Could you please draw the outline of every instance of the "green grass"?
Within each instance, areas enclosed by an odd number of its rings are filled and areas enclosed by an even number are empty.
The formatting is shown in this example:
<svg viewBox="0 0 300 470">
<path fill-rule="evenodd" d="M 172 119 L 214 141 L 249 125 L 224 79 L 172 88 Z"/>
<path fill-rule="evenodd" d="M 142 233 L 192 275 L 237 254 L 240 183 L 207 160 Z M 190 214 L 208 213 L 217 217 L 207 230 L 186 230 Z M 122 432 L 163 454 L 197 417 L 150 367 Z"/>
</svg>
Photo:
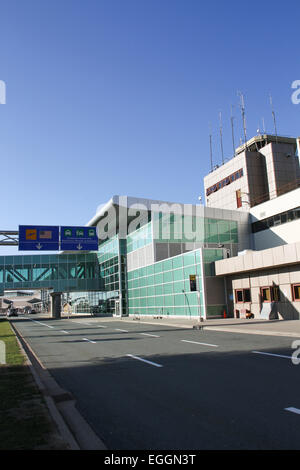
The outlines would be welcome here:
<svg viewBox="0 0 300 470">
<path fill-rule="evenodd" d="M 44 400 L 35 382 L 28 366 L 25 362 L 25 358 L 20 348 L 14 333 L 8 320 L 0 320 L 0 340 L 5 342 L 6 348 L 6 365 L 0 365 L 0 450 L 14 450 L 51 449 L 64 448 L 63 444 L 57 439 L 56 429 L 50 417 Z"/>
</svg>

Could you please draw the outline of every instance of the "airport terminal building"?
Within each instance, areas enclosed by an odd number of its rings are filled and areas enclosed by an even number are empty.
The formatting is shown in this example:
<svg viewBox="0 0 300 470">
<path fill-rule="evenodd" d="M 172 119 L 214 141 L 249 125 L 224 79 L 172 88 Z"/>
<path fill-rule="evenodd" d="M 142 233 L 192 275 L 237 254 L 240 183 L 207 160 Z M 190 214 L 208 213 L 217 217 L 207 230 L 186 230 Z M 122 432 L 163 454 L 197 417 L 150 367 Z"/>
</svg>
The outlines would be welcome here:
<svg viewBox="0 0 300 470">
<path fill-rule="evenodd" d="M 47 254 L 8 256 L 0 256 L 0 296 L 7 290 L 34 289 L 51 292 L 53 315 L 57 315 L 66 304 L 71 305 L 73 313 L 84 311 L 96 314 L 141 316 L 200 317 L 207 319 L 228 316 L 241 316 L 251 313 L 256 317 L 272 318 L 275 314 L 286 318 L 299 318 L 300 307 L 300 198 L 299 139 L 260 134 L 238 148 L 233 158 L 210 172 L 204 179 L 206 205 L 194 205 L 114 195 L 105 205 L 100 206 L 87 226 L 96 227 L 99 240 L 98 250 L 86 252 L 63 252 L 52 255 Z"/>
</svg>

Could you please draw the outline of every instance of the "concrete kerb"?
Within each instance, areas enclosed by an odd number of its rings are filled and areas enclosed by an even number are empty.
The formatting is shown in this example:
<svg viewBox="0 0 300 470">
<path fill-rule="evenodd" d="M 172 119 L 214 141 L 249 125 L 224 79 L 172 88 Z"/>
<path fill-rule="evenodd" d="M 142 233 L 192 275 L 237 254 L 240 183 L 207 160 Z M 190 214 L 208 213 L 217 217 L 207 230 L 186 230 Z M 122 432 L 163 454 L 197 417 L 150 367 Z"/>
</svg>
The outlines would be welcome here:
<svg viewBox="0 0 300 470">
<path fill-rule="evenodd" d="M 233 333 L 254 334 L 272 336 L 300 337 L 300 320 L 264 320 L 256 319 L 252 320 L 246 319 L 233 319 L 235 318 L 204 320 L 201 324 L 197 318 L 191 319 L 176 319 L 174 318 L 152 319 L 140 316 L 139 318 L 139 322 L 153 325 L 163 325 L 178 328 L 185 328 L 189 329 L 197 327 L 202 331 L 207 330 Z M 129 317 L 122 317 L 122 321 L 134 322 L 134 318 Z"/>
<path fill-rule="evenodd" d="M 15 334 L 21 349 L 25 355 L 27 363 L 36 382 L 36 383 L 44 397 L 51 416 L 55 423 L 62 438 L 68 446 L 70 450 L 107 450 L 105 445 L 92 429 L 76 408 L 76 403 L 74 397 L 68 392 L 60 387 L 55 380 L 41 362 L 14 324 L 10 322 Z"/>
</svg>

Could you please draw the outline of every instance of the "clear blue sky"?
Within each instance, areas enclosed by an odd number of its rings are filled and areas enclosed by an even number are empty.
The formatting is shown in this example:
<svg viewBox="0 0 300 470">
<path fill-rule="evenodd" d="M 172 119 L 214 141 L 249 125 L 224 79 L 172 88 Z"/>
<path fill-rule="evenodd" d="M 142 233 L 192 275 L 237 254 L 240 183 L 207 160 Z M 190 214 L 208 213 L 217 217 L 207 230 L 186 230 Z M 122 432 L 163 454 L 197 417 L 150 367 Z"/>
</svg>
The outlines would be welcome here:
<svg viewBox="0 0 300 470">
<path fill-rule="evenodd" d="M 155 0 L 1 0 L 0 5 L 0 80 L 6 81 L 6 104 L 0 106 L 1 210 L 0 229 L 17 229 L 19 224 L 84 225 L 94 214 L 97 206 L 117 194 L 197 204 L 199 194 L 203 194 L 203 177 L 210 170 L 209 149 L 209 121 L 212 125 L 214 163 L 220 163 L 219 112 L 223 114 L 224 157 L 232 157 L 230 106 L 234 105 L 236 142 L 243 134 L 237 91 L 242 90 L 245 98 L 248 137 L 254 136 L 264 117 L 267 132 L 274 132 L 269 97 L 272 93 L 279 134 L 299 136 L 300 105 L 291 104 L 292 82 L 300 78 L 299 33 L 300 1 L 286 1 L 279 6 L 272 1 L 242 1 Z M 1 255 L 17 251 L 1 248 Z"/>
</svg>

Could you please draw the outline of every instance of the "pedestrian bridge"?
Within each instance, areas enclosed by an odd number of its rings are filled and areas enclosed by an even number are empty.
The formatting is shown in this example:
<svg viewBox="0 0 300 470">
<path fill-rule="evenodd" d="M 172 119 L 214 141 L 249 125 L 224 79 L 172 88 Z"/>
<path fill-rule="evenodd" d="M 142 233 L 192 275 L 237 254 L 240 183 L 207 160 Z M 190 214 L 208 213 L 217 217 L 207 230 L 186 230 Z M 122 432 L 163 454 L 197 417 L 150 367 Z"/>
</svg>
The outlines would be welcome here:
<svg viewBox="0 0 300 470">
<path fill-rule="evenodd" d="M 52 289 L 54 292 L 99 291 L 103 290 L 103 281 L 100 277 L 100 271 L 97 253 L 89 252 L 87 253 L 65 254 L 55 254 L 4 256 L 0 256 L 0 296 L 4 294 L 4 290 L 23 289 Z"/>
</svg>

